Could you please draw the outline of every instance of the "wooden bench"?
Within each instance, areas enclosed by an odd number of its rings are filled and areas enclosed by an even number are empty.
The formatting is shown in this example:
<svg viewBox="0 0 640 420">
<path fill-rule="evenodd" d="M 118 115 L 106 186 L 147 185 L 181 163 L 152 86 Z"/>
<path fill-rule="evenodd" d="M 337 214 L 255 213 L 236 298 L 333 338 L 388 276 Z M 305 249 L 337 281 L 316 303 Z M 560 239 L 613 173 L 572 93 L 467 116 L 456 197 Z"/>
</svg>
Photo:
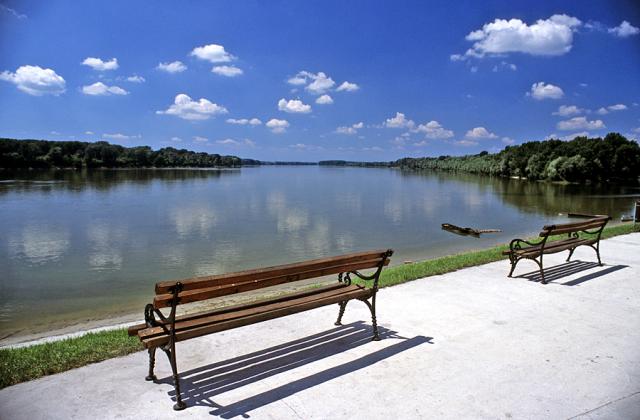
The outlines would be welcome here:
<svg viewBox="0 0 640 420">
<path fill-rule="evenodd" d="M 523 259 L 529 259 L 534 261 L 538 264 L 543 285 L 547 283 L 544 276 L 543 265 L 543 255 L 561 252 L 569 249 L 569 255 L 566 261 L 569 261 L 576 248 L 580 246 L 588 246 L 592 248 L 596 251 L 599 265 L 602 265 L 599 250 L 599 245 L 601 234 L 606 224 L 611 218 L 608 216 L 594 216 L 593 218 L 575 223 L 551 225 L 544 226 L 539 235 L 542 239 L 538 242 L 532 242 L 521 239 L 515 239 L 510 242 L 509 246 L 509 250 L 503 251 L 503 255 L 508 255 L 511 263 L 511 268 L 508 277 L 511 277 L 518 262 Z M 568 234 L 567 238 L 558 240 L 549 240 L 550 236 Z M 580 236 L 581 231 L 584 235 Z"/>
<path fill-rule="evenodd" d="M 376 299 L 379 277 L 383 267 L 389 264 L 393 250 L 376 250 L 313 260 L 291 264 L 219 275 L 176 281 L 164 281 L 156 284 L 153 303 L 146 305 L 144 312 L 145 323 L 130 327 L 127 332 L 131 336 L 138 336 L 149 354 L 149 372 L 146 380 L 155 381 L 154 369 L 156 349 L 160 348 L 167 356 L 171 365 L 176 395 L 175 411 L 187 407 L 181 397 L 178 371 L 176 363 L 176 342 L 264 321 L 332 304 L 340 304 L 336 325 L 340 325 L 348 301 L 354 299 L 363 301 L 371 311 L 373 330 L 373 340 L 379 340 L 376 316 Z M 246 303 L 176 317 L 177 306 L 293 282 L 336 274 L 338 281 L 333 284 Z M 370 288 L 352 283 L 352 275 L 366 281 L 372 281 Z M 375 269 L 371 275 L 365 275 L 358 270 Z M 167 316 L 161 312 L 162 308 L 171 308 Z"/>
</svg>

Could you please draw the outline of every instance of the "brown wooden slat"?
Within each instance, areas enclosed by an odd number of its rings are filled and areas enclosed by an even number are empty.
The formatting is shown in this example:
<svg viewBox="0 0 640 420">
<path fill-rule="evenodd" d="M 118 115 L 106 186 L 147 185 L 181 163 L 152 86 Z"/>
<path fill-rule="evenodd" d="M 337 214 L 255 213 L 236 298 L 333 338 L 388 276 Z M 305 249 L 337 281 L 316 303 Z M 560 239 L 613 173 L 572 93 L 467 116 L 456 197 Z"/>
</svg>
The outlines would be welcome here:
<svg viewBox="0 0 640 420">
<path fill-rule="evenodd" d="M 212 287 L 248 281 L 258 278 L 273 277 L 289 275 L 294 275 L 299 272 L 322 268 L 328 266 L 336 266 L 342 264 L 347 264 L 360 261 L 378 259 L 382 258 L 387 251 L 385 250 L 373 250 L 368 251 L 318 259 L 271 267 L 255 269 L 231 273 L 180 280 L 183 285 L 183 291 Z M 176 283 L 176 280 L 158 282 L 155 287 L 155 294 L 162 294 L 169 293 Z"/>
<path fill-rule="evenodd" d="M 288 306 L 284 308 L 236 319 L 225 321 L 211 325 L 176 332 L 176 340 L 181 341 L 212 333 L 252 324 L 308 310 L 327 305 L 338 303 L 342 301 L 367 297 L 371 292 L 370 288 L 338 295 L 322 300 L 318 300 L 297 305 Z M 158 336 L 142 341 L 146 348 L 156 347 L 160 345 L 164 344 L 169 340 L 165 334 L 164 336 Z"/>
<path fill-rule="evenodd" d="M 271 311 L 314 301 L 321 300 L 356 291 L 369 290 L 357 285 L 348 286 L 344 285 L 340 288 L 326 291 L 319 291 L 315 293 L 297 297 L 296 299 L 284 301 L 276 301 L 265 303 L 259 306 L 220 313 L 209 313 L 204 316 L 192 319 L 182 320 L 176 323 L 176 331 L 181 331 L 229 320 Z M 141 330 L 138 334 L 141 340 L 150 338 L 154 336 L 166 334 L 162 327 L 154 327 Z"/>
<path fill-rule="evenodd" d="M 550 241 L 546 243 L 546 247 L 559 245 L 571 242 L 575 242 L 579 239 L 573 238 L 569 238 L 571 239 L 567 239 L 555 241 Z M 514 250 L 513 253 L 518 254 L 524 253 L 529 251 L 538 250 L 541 248 L 541 243 L 540 245 L 528 246 L 518 250 Z M 507 250 L 502 253 L 506 255 L 511 253 L 511 250 Z"/>
<path fill-rule="evenodd" d="M 179 304 L 190 303 L 233 294 L 240 293 L 290 282 L 313 278 L 344 272 L 376 267 L 380 263 L 380 259 L 375 259 L 351 263 L 351 264 L 333 266 L 316 269 L 304 272 L 299 272 L 294 275 L 285 275 L 269 278 L 263 278 L 236 284 L 184 291 L 179 294 L 180 299 Z M 154 306 L 157 308 L 169 307 L 172 299 L 172 294 L 155 295 L 154 302 Z M 384 262 L 385 267 L 391 261 L 387 258 Z"/>
<path fill-rule="evenodd" d="M 563 240 L 547 242 L 544 249 L 544 253 L 558 252 L 563 249 L 569 249 L 577 246 L 593 244 L 598 241 L 595 239 L 580 239 L 572 238 Z M 513 253 L 517 255 L 523 255 L 525 254 L 530 255 L 540 253 L 541 245 L 537 245 L 524 248 L 520 250 L 515 250 Z M 503 255 L 507 255 L 511 253 L 510 249 L 505 251 L 503 251 Z"/>
<path fill-rule="evenodd" d="M 324 286 L 302 291 L 273 297 L 264 299 L 255 300 L 250 302 L 227 306 L 197 313 L 181 315 L 176 317 L 176 322 L 195 319 L 218 314 L 256 307 L 271 303 L 283 302 L 311 295 L 346 287 L 346 284 L 337 282 L 330 285 Z M 139 331 L 147 328 L 145 322 L 128 327 L 127 331 L 129 336 L 137 336 Z"/>
<path fill-rule="evenodd" d="M 598 228 L 606 224 L 610 218 L 607 216 L 603 217 L 600 217 L 580 222 L 574 223 L 564 224 L 550 225 L 544 226 L 540 236 L 544 236 L 568 233 L 577 232 L 588 229 Z"/>
<path fill-rule="evenodd" d="M 598 223 L 593 223 L 589 225 L 586 225 L 581 228 L 578 229 L 574 228 L 560 228 L 553 231 L 551 231 L 551 235 L 559 235 L 576 232 L 587 230 L 593 230 L 591 229 L 597 230 L 603 227 L 606 223 L 607 222 L 602 222 Z"/>
<path fill-rule="evenodd" d="M 543 251 L 544 254 L 554 253 L 559 252 L 580 246 L 592 244 L 598 241 L 594 239 L 587 239 L 583 240 L 579 240 L 571 242 L 564 242 L 564 243 L 551 246 L 548 242 Z M 524 252 L 517 254 L 522 256 L 529 255 L 533 255 L 540 254 L 540 247 L 536 247 L 535 249 L 525 249 Z"/>
</svg>

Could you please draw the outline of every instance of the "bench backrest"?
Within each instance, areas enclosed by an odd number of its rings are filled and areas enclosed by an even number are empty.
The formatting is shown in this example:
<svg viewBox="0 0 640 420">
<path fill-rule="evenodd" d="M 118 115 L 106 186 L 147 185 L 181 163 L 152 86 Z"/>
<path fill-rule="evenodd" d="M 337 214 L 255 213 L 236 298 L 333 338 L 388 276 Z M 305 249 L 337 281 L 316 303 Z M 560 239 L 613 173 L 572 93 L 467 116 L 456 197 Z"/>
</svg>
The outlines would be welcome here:
<svg viewBox="0 0 640 420">
<path fill-rule="evenodd" d="M 540 237 L 547 237 L 553 235 L 558 235 L 570 233 L 575 233 L 592 229 L 597 230 L 592 233 L 597 233 L 596 231 L 603 229 L 606 224 L 612 217 L 606 216 L 596 216 L 596 217 L 579 222 L 574 223 L 550 225 L 544 226 L 540 233 Z"/>
<path fill-rule="evenodd" d="M 178 304 L 184 304 L 263 288 L 287 283 L 329 275 L 385 266 L 390 262 L 391 250 L 375 250 L 312 260 L 290 264 L 219 275 L 200 277 L 176 281 L 165 281 L 157 283 L 155 287 L 154 307 L 158 309 L 172 306 L 173 292 L 179 283 Z"/>
</svg>

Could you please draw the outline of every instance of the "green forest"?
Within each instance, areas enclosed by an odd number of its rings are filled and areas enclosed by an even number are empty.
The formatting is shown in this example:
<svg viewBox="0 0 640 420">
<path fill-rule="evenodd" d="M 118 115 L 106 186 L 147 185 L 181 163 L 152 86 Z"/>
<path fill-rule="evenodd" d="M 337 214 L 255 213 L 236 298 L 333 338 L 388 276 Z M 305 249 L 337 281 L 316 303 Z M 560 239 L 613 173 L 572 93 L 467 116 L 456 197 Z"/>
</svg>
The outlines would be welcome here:
<svg viewBox="0 0 640 420">
<path fill-rule="evenodd" d="M 169 147 L 163 148 L 156 151 L 147 146 L 125 147 L 102 141 L 93 143 L 72 141 L 19 140 L 0 138 L 0 168 L 11 169 L 22 168 L 133 168 L 154 167 L 158 168 L 179 167 L 236 167 L 242 164 L 241 159 L 235 156 L 224 156 Z"/>
<path fill-rule="evenodd" d="M 418 170 L 427 170 L 461 172 L 508 177 L 519 177 L 536 180 L 579 182 L 632 181 L 637 182 L 640 175 L 640 145 L 617 133 L 609 133 L 603 138 L 577 137 L 572 141 L 551 140 L 527 142 L 516 146 L 509 146 L 498 153 L 492 154 L 484 152 L 478 154 L 458 157 L 446 156 L 418 158 L 403 158 L 390 164 L 391 166 Z"/>
<path fill-rule="evenodd" d="M 340 160 L 320 161 L 319 165 L 369 167 L 395 167 L 414 170 L 428 170 L 448 172 L 459 172 L 506 177 L 518 177 L 536 180 L 579 182 L 636 181 L 640 178 L 640 147 L 637 142 L 628 139 L 617 133 L 609 133 L 603 138 L 578 137 L 570 141 L 555 140 L 533 141 L 514 146 L 509 146 L 497 153 L 482 152 L 476 155 L 405 158 L 388 162 L 356 162 Z M 167 147 L 154 151 L 149 146 L 125 147 L 104 142 L 94 142 L 0 139 L 0 168 L 10 169 L 19 168 L 137 168 L 154 167 L 158 168 L 181 167 L 232 167 L 262 165 L 307 165 L 316 163 L 294 162 L 267 162 L 230 156 L 224 156 Z"/>
</svg>

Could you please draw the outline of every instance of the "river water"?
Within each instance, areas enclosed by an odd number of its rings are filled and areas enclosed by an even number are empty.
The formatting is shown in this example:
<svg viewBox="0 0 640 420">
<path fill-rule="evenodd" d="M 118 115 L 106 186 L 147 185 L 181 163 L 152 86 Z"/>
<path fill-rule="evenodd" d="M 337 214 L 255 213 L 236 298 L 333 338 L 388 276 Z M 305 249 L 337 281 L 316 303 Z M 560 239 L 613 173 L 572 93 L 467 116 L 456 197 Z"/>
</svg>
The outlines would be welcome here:
<svg viewBox="0 0 640 420">
<path fill-rule="evenodd" d="M 405 172 L 393 169 L 349 168 L 308 166 L 275 166 L 224 170 L 119 170 L 0 173 L 0 338 L 48 330 L 80 322 L 142 312 L 144 304 L 150 301 L 156 281 L 228 272 L 374 248 L 393 248 L 396 252 L 392 260 L 395 264 L 505 243 L 511 239 L 537 233 L 544 224 L 567 221 L 566 212 L 609 214 L 616 219 L 631 213 L 634 199 L 640 197 L 639 188 L 562 185 L 463 175 Z M 485 234 L 480 238 L 464 237 L 440 230 L 443 222 L 472 227 L 502 229 L 501 233 Z"/>
</svg>

